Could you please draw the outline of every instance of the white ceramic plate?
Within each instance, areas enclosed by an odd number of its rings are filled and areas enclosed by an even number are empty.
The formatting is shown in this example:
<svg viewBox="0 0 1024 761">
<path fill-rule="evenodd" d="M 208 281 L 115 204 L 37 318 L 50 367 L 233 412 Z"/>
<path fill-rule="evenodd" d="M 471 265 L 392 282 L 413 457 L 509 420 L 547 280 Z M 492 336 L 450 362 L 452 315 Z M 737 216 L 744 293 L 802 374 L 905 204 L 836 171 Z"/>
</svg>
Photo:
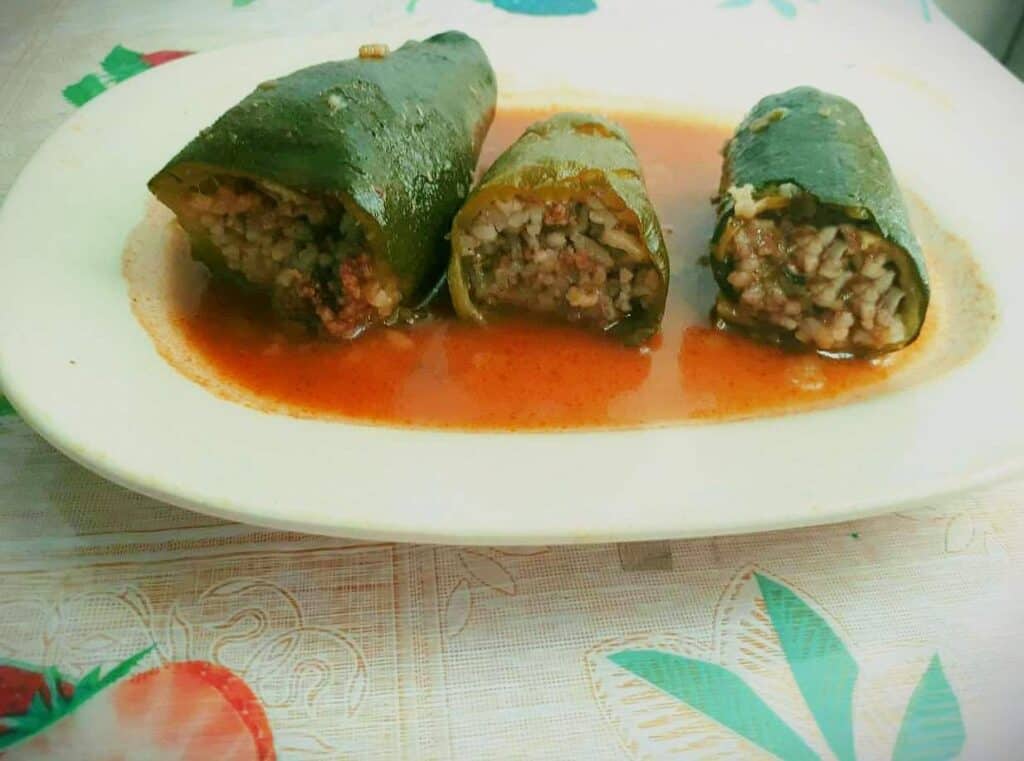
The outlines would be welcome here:
<svg viewBox="0 0 1024 761">
<path fill-rule="evenodd" d="M 1024 278 L 1019 225 L 1024 156 L 1018 134 L 1024 119 L 1022 89 L 966 41 L 954 53 L 964 56 L 945 72 L 867 65 L 877 50 L 913 50 L 914 36 L 897 26 L 861 20 L 867 28 L 811 29 L 798 36 L 762 15 L 697 13 L 677 30 L 627 29 L 628 19 L 508 20 L 498 29 L 470 29 L 487 47 L 506 93 L 556 88 L 653 98 L 734 121 L 764 93 L 807 82 L 845 94 L 866 110 L 900 175 L 972 248 L 997 296 L 1002 319 L 992 339 L 971 362 L 930 382 L 837 409 L 745 422 L 618 432 L 506 434 L 415 431 L 311 420 L 261 413 L 210 394 L 165 363 L 131 312 L 121 271 L 121 251 L 148 202 L 145 181 L 193 135 L 262 80 L 320 60 L 350 57 L 365 40 L 399 42 L 439 30 L 415 26 L 351 31 L 326 38 L 273 41 L 186 58 L 133 79 L 83 108 L 41 149 L 12 190 L 0 216 L 0 380 L 19 413 L 56 447 L 111 480 L 175 504 L 242 521 L 345 536 L 486 543 L 591 542 L 716 534 L 835 521 L 901 506 L 989 481 L 1024 462 L 1024 362 L 1019 351 L 1024 302 L 1013 290 Z M 775 27 L 789 35 L 784 46 L 771 39 Z"/>
</svg>

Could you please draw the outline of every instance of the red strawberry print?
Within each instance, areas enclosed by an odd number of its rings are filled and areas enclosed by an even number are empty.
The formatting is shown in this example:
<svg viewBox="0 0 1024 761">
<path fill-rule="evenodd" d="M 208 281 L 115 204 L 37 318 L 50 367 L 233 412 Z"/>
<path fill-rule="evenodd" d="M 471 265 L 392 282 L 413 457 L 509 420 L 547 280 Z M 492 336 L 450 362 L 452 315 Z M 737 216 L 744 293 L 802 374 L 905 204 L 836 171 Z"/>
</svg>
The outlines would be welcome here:
<svg viewBox="0 0 1024 761">
<path fill-rule="evenodd" d="M 168 62 L 190 55 L 192 51 L 170 50 L 162 50 L 149 53 L 145 53 L 141 54 L 141 59 L 151 67 L 155 67 Z"/>
<path fill-rule="evenodd" d="M 42 693 L 45 703 L 50 704 L 49 690 L 41 673 L 9 665 L 0 665 L 0 716 L 22 715 L 28 712 L 31 705 L 32 698 L 38 693 Z"/>
<path fill-rule="evenodd" d="M 148 761 L 276 761 L 272 733 L 263 707 L 246 682 L 227 669 L 204 661 L 170 663 L 97 689 L 93 697 L 7 750 L 2 761 L 131 761 L 138 758 Z M 0 692 L 5 704 L 17 709 L 24 707 L 25 696 L 40 694 L 47 688 L 42 674 L 0 671 Z M 66 683 L 61 683 L 59 693 L 65 693 Z"/>
<path fill-rule="evenodd" d="M 50 708 L 52 704 L 49 686 L 44 673 L 31 666 L 4 661 L 0 666 L 0 735 L 8 731 L 2 717 L 19 717 L 29 713 L 33 698 L 39 694 L 46 708 Z M 60 694 L 66 700 L 71 700 L 75 688 L 66 681 L 58 680 Z"/>
</svg>

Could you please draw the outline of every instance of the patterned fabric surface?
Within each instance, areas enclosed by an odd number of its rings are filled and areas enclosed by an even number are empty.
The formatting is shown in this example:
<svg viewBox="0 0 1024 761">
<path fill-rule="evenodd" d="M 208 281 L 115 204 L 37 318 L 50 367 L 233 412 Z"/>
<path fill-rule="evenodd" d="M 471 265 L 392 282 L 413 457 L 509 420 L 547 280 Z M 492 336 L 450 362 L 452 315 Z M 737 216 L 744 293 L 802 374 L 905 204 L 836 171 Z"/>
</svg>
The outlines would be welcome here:
<svg viewBox="0 0 1024 761">
<path fill-rule="evenodd" d="M 1024 661 L 1018 643 L 1024 624 L 1024 526 L 1020 480 L 944 501 L 922 510 L 832 526 L 739 537 L 592 547 L 438 547 L 332 540 L 231 524 L 167 506 L 110 485 L 53 451 L 0 400 L 0 754 L 14 758 L 607 759 L 1020 759 Z M 405 0 L 328 3 L 298 0 L 182 0 L 178 2 L 9 0 L 0 7 L 0 198 L 39 143 L 74 109 L 128 78 L 185 54 L 271 35 L 321 30 L 343 23 L 384 23 L 392 15 L 433 14 L 445 22 L 548 23 L 551 16 L 637 12 L 645 3 L 608 0 Z M 798 26 L 804 16 L 825 17 L 839 0 L 709 0 L 719 13 L 761 13 L 766 23 Z M 891 0 L 892 14 L 930 34 L 956 34 L 929 0 Z M 684 5 L 650 1 L 647 12 L 685 14 Z"/>
</svg>

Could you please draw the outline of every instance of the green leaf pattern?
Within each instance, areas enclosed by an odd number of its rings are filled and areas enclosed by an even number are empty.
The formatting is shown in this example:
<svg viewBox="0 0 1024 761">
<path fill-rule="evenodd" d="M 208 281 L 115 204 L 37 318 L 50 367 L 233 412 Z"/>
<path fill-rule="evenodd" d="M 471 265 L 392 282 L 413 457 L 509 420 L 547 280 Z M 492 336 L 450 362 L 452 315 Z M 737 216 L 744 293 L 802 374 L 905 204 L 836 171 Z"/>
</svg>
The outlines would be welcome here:
<svg viewBox="0 0 1024 761">
<path fill-rule="evenodd" d="M 101 62 L 101 67 L 114 83 L 119 83 L 148 69 L 149 65 L 138 52 L 128 49 L 121 45 L 116 45 Z"/>
<path fill-rule="evenodd" d="M 902 722 L 892 761 L 947 761 L 958 757 L 965 743 L 965 732 L 958 701 L 949 684 L 942 669 L 938 656 L 935 656 L 915 689 Z"/>
<path fill-rule="evenodd" d="M 819 612 L 785 585 L 760 573 L 753 575 L 787 665 L 809 711 L 837 761 L 855 761 L 858 757 L 855 739 L 854 690 L 859 672 L 858 664 L 842 640 Z M 744 679 L 721 665 L 657 649 L 624 649 L 607 656 L 611 662 L 761 748 L 784 761 L 801 761 L 820 758 L 803 737 L 781 718 Z M 958 702 L 936 654 L 919 682 L 905 710 L 892 757 L 893 761 L 951 761 L 959 756 L 967 738 Z"/>
<path fill-rule="evenodd" d="M 823 619 L 801 599 L 786 587 L 757 573 L 756 579 L 792 673 L 819 727 L 839 761 L 855 761 L 852 712 L 853 692 L 858 672 L 857 665 L 841 641 Z"/>
<path fill-rule="evenodd" d="M 609 656 L 612 661 L 766 750 L 787 761 L 817 761 L 819 757 L 807 745 L 742 679 L 718 665 L 655 650 L 624 650 Z"/>
<path fill-rule="evenodd" d="M 105 674 L 97 666 L 75 684 L 71 698 L 65 697 L 59 686 L 62 679 L 56 668 L 50 667 L 41 670 L 50 697 L 49 704 L 43 697 L 41 692 L 36 692 L 32 697 L 28 711 L 23 715 L 2 717 L 2 723 L 5 729 L 0 735 L 0 751 L 7 749 L 44 730 L 52 724 L 76 710 L 103 690 L 126 676 L 147 656 L 152 652 L 155 646 L 150 646 L 123 661 Z M 35 669 L 19 662 L 0 659 L 0 664 L 31 670 Z"/>
</svg>

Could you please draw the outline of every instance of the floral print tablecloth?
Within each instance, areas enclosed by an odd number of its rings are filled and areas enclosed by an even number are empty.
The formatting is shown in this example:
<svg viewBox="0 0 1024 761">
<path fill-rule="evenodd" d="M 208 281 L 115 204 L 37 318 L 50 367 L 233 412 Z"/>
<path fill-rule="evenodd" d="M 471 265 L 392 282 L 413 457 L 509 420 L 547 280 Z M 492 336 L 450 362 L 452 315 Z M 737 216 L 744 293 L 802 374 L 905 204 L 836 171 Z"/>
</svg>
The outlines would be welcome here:
<svg viewBox="0 0 1024 761">
<path fill-rule="evenodd" d="M 1018 639 L 1024 630 L 1022 482 L 1013 482 L 908 513 L 826 527 L 739 537 L 594 547 L 434 547 L 324 539 L 231 524 L 157 503 L 106 483 L 65 459 L 34 435 L 0 397 L 0 750 L 11 758 L 500 759 L 743 758 L 927 761 L 1024 758 L 1024 661 Z M 417 0 L 322 2 L 310 0 L 89 0 L 9 0 L 0 7 L 0 196 L 36 147 L 70 112 L 129 77 L 187 54 L 273 34 L 298 33 L 415 14 L 451 23 L 548 23 L 551 17 L 647 13 L 680 19 L 697 4 L 721 13 L 756 14 L 778 34 L 798 34 L 803 18 L 839 13 L 840 0 L 689 0 L 685 3 L 591 0 Z M 875 2 L 921 36 L 960 37 L 929 0 Z"/>
</svg>

